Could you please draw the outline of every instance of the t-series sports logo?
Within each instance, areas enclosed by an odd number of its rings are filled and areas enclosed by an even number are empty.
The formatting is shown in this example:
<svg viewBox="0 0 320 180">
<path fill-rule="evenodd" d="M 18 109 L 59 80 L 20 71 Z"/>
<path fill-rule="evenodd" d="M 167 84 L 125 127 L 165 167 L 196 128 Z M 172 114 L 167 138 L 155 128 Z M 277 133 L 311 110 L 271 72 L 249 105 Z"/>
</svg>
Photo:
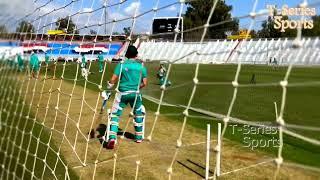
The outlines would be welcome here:
<svg viewBox="0 0 320 180">
<path fill-rule="evenodd" d="M 289 8 L 288 5 L 283 5 L 280 13 L 276 12 L 276 6 L 274 5 L 267 5 L 267 7 L 269 11 L 269 16 L 270 16 L 274 18 L 274 28 L 276 29 L 280 29 L 281 32 L 285 32 L 287 28 L 291 29 L 295 29 L 299 28 L 306 29 L 312 29 L 314 26 L 313 20 L 309 19 L 308 18 L 308 17 L 317 15 L 316 14 L 316 9 L 314 8 L 310 8 L 303 6 L 298 7 L 300 8 Z M 289 17 L 291 16 L 301 16 L 300 20 L 290 20 L 285 17 Z"/>
</svg>

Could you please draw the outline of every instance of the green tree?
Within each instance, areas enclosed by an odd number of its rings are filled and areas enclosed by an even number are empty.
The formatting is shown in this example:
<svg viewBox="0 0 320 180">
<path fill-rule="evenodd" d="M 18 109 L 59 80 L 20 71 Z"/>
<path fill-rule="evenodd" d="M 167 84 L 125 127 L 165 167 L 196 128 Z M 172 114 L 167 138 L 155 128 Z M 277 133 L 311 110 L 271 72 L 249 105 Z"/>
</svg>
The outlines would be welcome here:
<svg viewBox="0 0 320 180">
<path fill-rule="evenodd" d="M 273 17 L 271 17 L 269 16 L 267 20 L 263 21 L 261 30 L 258 31 L 258 37 L 261 38 L 278 38 L 282 37 L 282 32 L 281 34 L 280 30 L 274 28 L 274 24 L 275 24 Z"/>
<path fill-rule="evenodd" d="M 33 25 L 29 22 L 25 21 L 21 21 L 18 25 L 17 29 L 16 27 L 16 32 L 21 33 L 30 33 L 35 32 L 35 29 Z"/>
<path fill-rule="evenodd" d="M 90 32 L 91 35 L 97 35 L 97 31 L 91 29 Z"/>
<path fill-rule="evenodd" d="M 273 38 L 290 37 L 295 37 L 297 34 L 297 30 L 295 29 L 286 29 L 285 32 L 281 32 L 281 30 L 280 29 L 276 29 L 274 28 L 275 22 L 274 18 L 270 16 L 269 16 L 267 20 L 262 22 L 262 27 L 258 32 L 257 34 L 259 38 Z M 288 16 L 283 16 L 280 13 L 279 15 L 277 11 L 274 11 L 274 16 L 280 15 L 282 18 L 282 20 L 289 20 Z"/>
<path fill-rule="evenodd" d="M 131 27 L 124 27 L 123 30 L 125 35 L 129 36 L 131 32 Z"/>
<path fill-rule="evenodd" d="M 0 37 L 2 37 L 6 36 L 8 32 L 6 26 L 4 25 L 0 25 Z"/>
<path fill-rule="evenodd" d="M 5 25 L 0 25 L 0 33 L 5 33 L 3 34 L 7 33 L 7 29 Z"/>
<path fill-rule="evenodd" d="M 218 1 L 215 10 L 211 19 L 209 23 L 211 24 L 217 24 L 209 28 L 207 35 L 208 38 L 226 38 L 226 32 L 231 31 L 238 31 L 239 27 L 239 22 L 237 19 L 233 19 L 231 14 L 232 6 L 228 5 L 223 1 Z M 210 3 L 206 0 L 200 0 L 198 1 L 188 2 L 187 4 L 188 6 L 185 14 L 184 15 L 184 29 L 188 29 L 204 25 L 207 21 L 210 12 L 212 7 L 212 3 Z M 201 36 L 203 29 L 193 32 L 194 35 L 198 34 L 198 36 Z M 217 23 L 222 23 L 218 25 Z"/>
<path fill-rule="evenodd" d="M 251 38 L 256 38 L 257 36 L 257 32 L 255 30 L 251 30 L 250 32 Z"/>
<path fill-rule="evenodd" d="M 77 27 L 70 17 L 66 16 L 68 17 L 60 18 L 58 19 L 56 23 L 56 30 L 62 30 L 66 32 L 68 34 L 79 34 L 79 29 L 78 31 Z"/>
<path fill-rule="evenodd" d="M 275 23 L 273 18 L 272 17 L 268 17 L 268 20 L 263 22 L 262 25 L 262 29 L 258 31 L 258 37 L 263 38 L 272 38 L 291 37 L 296 37 L 297 35 L 297 29 L 286 29 L 285 32 L 280 32 L 280 30 L 278 29 L 274 29 L 274 25 Z M 318 15 L 316 16 L 311 17 L 311 20 L 313 20 L 314 26 L 312 29 L 302 29 L 302 36 L 319 36 L 320 34 L 320 16 Z M 282 20 L 288 20 L 290 19 L 286 16 L 282 16 Z"/>
<path fill-rule="evenodd" d="M 319 36 L 320 34 L 320 15 L 316 15 L 318 16 L 314 16 L 311 18 L 313 21 L 313 25 L 315 26 L 311 29 L 303 29 L 302 31 L 302 35 L 305 36 Z"/>
</svg>

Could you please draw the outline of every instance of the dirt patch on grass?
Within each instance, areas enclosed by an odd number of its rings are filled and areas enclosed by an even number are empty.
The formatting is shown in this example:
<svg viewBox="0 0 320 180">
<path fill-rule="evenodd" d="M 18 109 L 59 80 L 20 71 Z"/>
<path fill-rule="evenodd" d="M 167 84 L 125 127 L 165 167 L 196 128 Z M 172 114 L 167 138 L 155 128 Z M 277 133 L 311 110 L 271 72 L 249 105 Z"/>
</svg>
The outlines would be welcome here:
<svg viewBox="0 0 320 180">
<path fill-rule="evenodd" d="M 36 116 L 38 122 L 43 124 L 51 135 L 52 139 L 58 148 L 55 152 L 59 152 L 66 160 L 69 168 L 75 169 L 81 179 L 111 179 L 113 171 L 115 151 L 103 148 L 98 138 L 90 138 L 89 131 L 107 123 L 107 113 L 100 114 L 101 100 L 97 101 L 99 97 L 99 93 L 79 86 L 73 86 L 73 82 L 69 82 L 49 79 L 47 80 L 38 79 L 40 80 L 31 79 L 29 82 L 29 88 L 24 88 L 27 95 L 27 102 L 31 103 L 32 111 Z M 117 149 L 116 179 L 134 179 L 136 170 L 136 162 L 140 160 L 139 175 L 139 179 L 168 179 L 167 170 L 171 162 L 176 149 L 176 141 L 179 135 L 182 123 L 171 120 L 175 117 L 159 117 L 152 141 L 145 141 L 141 144 L 137 144 L 132 140 L 127 138 L 120 140 Z M 180 149 L 176 160 L 173 167 L 173 179 L 199 179 L 203 178 L 205 171 L 205 144 L 191 145 L 194 143 L 205 142 L 206 139 L 205 134 L 206 132 L 187 125 L 183 137 L 183 145 Z M 242 168 L 272 159 L 265 153 L 249 151 L 230 141 L 224 139 L 221 161 L 222 164 L 221 169 L 223 173 Z M 272 179 L 275 172 L 275 166 L 273 162 L 269 162 L 264 164 L 225 175 L 220 179 Z M 300 169 L 282 167 L 279 175 L 280 179 L 318 179 L 319 175 Z M 128 115 L 130 110 L 127 108 L 122 116 L 120 123 L 120 128 L 124 129 L 127 122 L 130 121 L 127 131 L 134 134 L 133 125 Z M 148 135 L 154 120 L 154 112 L 149 112 L 147 106 L 146 135 Z M 212 149 L 211 154 L 210 170 L 213 174 L 215 166 L 215 153 Z M 216 136 L 212 134 L 212 147 L 214 147 Z M 109 100 L 107 107 L 111 107 L 112 100 Z"/>
</svg>

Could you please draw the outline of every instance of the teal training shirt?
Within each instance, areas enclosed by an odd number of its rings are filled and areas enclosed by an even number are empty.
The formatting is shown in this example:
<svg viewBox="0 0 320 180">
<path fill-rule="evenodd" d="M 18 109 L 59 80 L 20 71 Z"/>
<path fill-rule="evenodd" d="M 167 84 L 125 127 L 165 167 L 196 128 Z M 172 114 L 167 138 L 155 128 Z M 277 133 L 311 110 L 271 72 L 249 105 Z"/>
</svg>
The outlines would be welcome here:
<svg viewBox="0 0 320 180">
<path fill-rule="evenodd" d="M 85 56 L 82 56 L 82 59 L 81 68 L 85 68 L 86 66 L 86 60 Z"/>
<path fill-rule="evenodd" d="M 115 69 L 114 72 L 115 75 L 120 76 L 120 71 L 121 69 L 121 73 L 119 89 L 120 92 L 132 91 L 136 91 L 140 88 L 137 86 L 141 83 L 142 79 L 147 77 L 147 69 L 139 62 L 133 59 L 128 59 L 124 61 L 123 64 L 118 64 Z M 122 65 L 122 70 L 121 68 Z M 140 77 L 141 75 L 141 79 Z"/>
<path fill-rule="evenodd" d="M 45 57 L 45 61 L 47 64 L 48 62 L 49 64 L 50 56 L 46 54 Z"/>
<path fill-rule="evenodd" d="M 104 60 L 104 59 L 103 55 L 98 55 L 98 60 L 99 62 L 103 62 Z"/>
<path fill-rule="evenodd" d="M 19 54 L 17 58 L 19 66 L 22 66 L 23 64 L 23 60 L 20 54 Z"/>
<path fill-rule="evenodd" d="M 39 60 L 37 56 L 38 55 L 33 54 L 32 56 L 31 54 L 30 63 L 31 67 L 38 67 L 39 65 Z"/>
</svg>

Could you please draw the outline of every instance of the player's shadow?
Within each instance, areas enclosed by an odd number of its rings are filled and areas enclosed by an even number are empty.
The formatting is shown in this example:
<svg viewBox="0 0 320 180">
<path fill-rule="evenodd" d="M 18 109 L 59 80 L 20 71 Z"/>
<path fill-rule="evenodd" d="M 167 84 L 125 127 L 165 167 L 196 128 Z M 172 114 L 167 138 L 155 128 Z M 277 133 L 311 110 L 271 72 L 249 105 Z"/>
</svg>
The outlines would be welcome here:
<svg viewBox="0 0 320 180">
<path fill-rule="evenodd" d="M 178 162 L 178 164 L 179 164 L 188 170 L 202 178 L 206 178 L 205 177 L 203 174 L 203 172 L 206 168 L 205 166 L 198 163 L 189 159 L 185 159 L 187 160 L 183 162 L 181 160 L 176 162 Z M 213 171 L 209 170 L 210 175 L 213 175 L 214 173 Z"/>
<path fill-rule="evenodd" d="M 105 135 L 106 135 L 107 127 L 107 125 L 103 124 L 99 124 L 95 131 L 92 129 L 90 133 L 90 137 L 93 138 L 98 138 L 101 144 L 105 143 L 104 142 L 103 138 L 101 137 Z M 120 128 L 119 127 L 117 135 L 120 136 L 124 135 L 124 137 L 128 139 L 132 139 L 132 141 L 135 137 L 134 134 L 133 134 L 129 132 L 122 132 L 124 131 Z"/>
</svg>

